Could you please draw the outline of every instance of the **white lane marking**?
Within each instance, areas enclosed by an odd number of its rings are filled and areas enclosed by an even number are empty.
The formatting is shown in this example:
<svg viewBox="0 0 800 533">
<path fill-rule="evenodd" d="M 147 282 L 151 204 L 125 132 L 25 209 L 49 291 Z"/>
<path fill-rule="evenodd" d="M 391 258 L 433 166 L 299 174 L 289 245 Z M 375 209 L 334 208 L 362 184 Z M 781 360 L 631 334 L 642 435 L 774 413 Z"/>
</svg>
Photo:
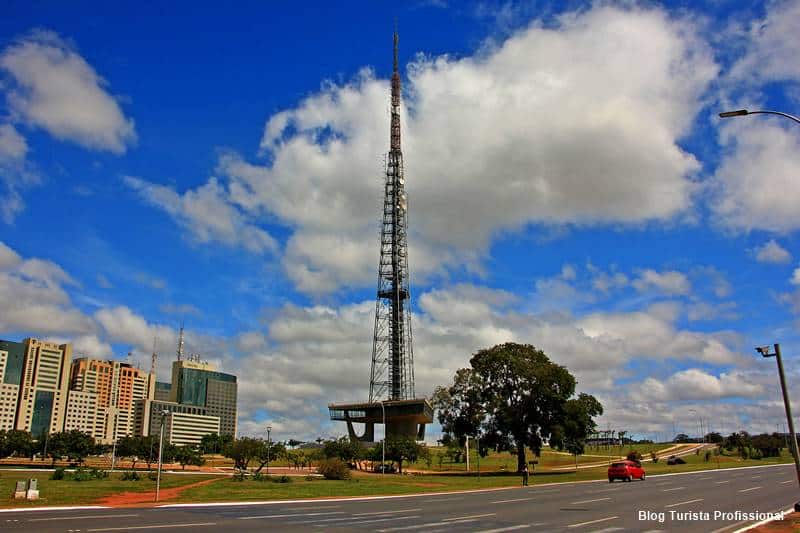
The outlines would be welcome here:
<svg viewBox="0 0 800 533">
<path fill-rule="evenodd" d="M 293 512 L 311 510 L 332 509 L 341 508 L 341 505 L 336 505 L 334 506 L 326 506 L 304 507 L 290 508 L 284 509 L 280 509 L 280 511 L 287 512 Z"/>
<path fill-rule="evenodd" d="M 420 518 L 420 515 L 407 515 L 409 516 L 395 517 L 390 517 L 371 519 L 364 519 L 353 521 L 350 516 L 325 519 L 319 519 L 310 521 L 302 520 L 289 521 L 288 524 L 320 524 L 334 522 L 360 523 L 377 522 L 383 522 L 393 520 Z M 326 524 L 332 526 L 335 524 Z"/>
<path fill-rule="evenodd" d="M 614 488 L 613 489 L 609 489 L 597 491 L 594 491 L 594 493 L 605 493 L 612 492 L 620 490 L 621 489 Z"/>
<path fill-rule="evenodd" d="M 364 516 L 375 515 L 394 514 L 406 512 L 414 512 L 422 510 L 421 508 L 416 508 L 412 509 L 408 509 L 391 511 L 370 512 L 358 513 L 353 513 L 352 516 Z"/>
<path fill-rule="evenodd" d="M 28 519 L 28 522 L 46 521 L 61 520 L 92 519 L 113 518 L 132 517 L 136 517 L 140 515 L 136 514 L 121 514 L 119 515 L 96 515 L 82 516 L 56 517 L 40 518 Z"/>
<path fill-rule="evenodd" d="M 610 527 L 599 530 L 594 531 L 591 533 L 610 533 L 616 531 L 621 531 L 625 528 L 615 527 Z"/>
<path fill-rule="evenodd" d="M 794 482 L 794 480 L 789 480 L 781 482 L 781 484 L 786 484 Z"/>
<path fill-rule="evenodd" d="M 676 503 L 668 505 L 665 505 L 665 508 L 670 508 L 689 504 L 703 501 L 703 499 L 692 499 L 694 500 L 690 500 Z"/>
<path fill-rule="evenodd" d="M 479 518 L 471 518 L 469 519 L 463 519 L 456 521 L 452 521 L 447 522 L 443 521 L 420 524 L 391 528 L 376 530 L 380 533 L 384 533 L 394 531 L 401 531 L 418 529 L 425 528 L 431 526 L 437 526 L 446 525 L 467 523 L 477 521 Z"/>
<path fill-rule="evenodd" d="M 729 480 L 726 480 L 722 481 L 718 481 L 714 483 L 716 484 L 721 484 L 728 483 L 731 481 Z"/>
<path fill-rule="evenodd" d="M 146 529 L 172 528 L 189 527 L 216 526 L 218 523 L 206 522 L 204 523 L 195 523 L 173 524 L 150 525 L 146 526 L 132 526 L 109 528 L 101 528 L 87 529 L 88 532 L 117 531 L 137 530 Z"/>
<path fill-rule="evenodd" d="M 754 490 L 760 489 L 763 487 L 761 486 L 754 486 L 756 487 L 752 487 L 745 489 L 739 490 L 740 493 L 747 492 Z"/>
<path fill-rule="evenodd" d="M 754 480 L 761 479 L 762 476 L 754 476 L 749 479 Z"/>
<path fill-rule="evenodd" d="M 687 487 L 675 487 L 677 488 L 666 489 L 662 489 L 662 492 L 668 492 L 672 491 L 681 490 L 685 489 Z"/>
<path fill-rule="evenodd" d="M 467 519 L 488 517 L 489 516 L 494 516 L 497 514 L 495 513 L 488 513 L 486 514 L 476 515 L 472 515 L 459 517 L 455 517 L 443 519 L 440 521 L 443 522 L 458 521 Z"/>
<path fill-rule="evenodd" d="M 518 525 L 500 528 L 476 531 L 475 533 L 498 533 L 508 531 L 512 531 L 527 528 L 532 526 L 529 524 L 522 524 Z"/>
<path fill-rule="evenodd" d="M 610 497 L 606 497 L 604 498 L 592 499 L 572 502 L 572 504 L 579 504 L 596 502 L 600 501 L 611 500 L 611 498 Z"/>
<path fill-rule="evenodd" d="M 453 501 L 460 501 L 464 499 L 465 498 L 437 498 L 433 500 L 430 500 L 436 502 Z"/>
<path fill-rule="evenodd" d="M 269 519 L 267 518 L 281 518 L 303 516 L 317 516 L 337 514 L 346 514 L 341 511 L 334 511 L 332 512 L 304 513 L 293 513 L 287 514 L 267 515 L 251 516 L 241 517 L 237 517 L 237 519 L 242 520 Z"/>
<path fill-rule="evenodd" d="M 533 498 L 517 498 L 519 499 L 514 499 L 500 500 L 489 502 L 491 504 L 509 503 L 513 502 L 528 501 L 535 499 Z"/>
<path fill-rule="evenodd" d="M 583 526 L 597 523 L 611 520 L 619 518 L 618 516 L 611 516 L 613 517 L 608 517 L 600 519 L 585 522 L 569 525 L 566 527 L 571 528 L 575 528 Z"/>
<path fill-rule="evenodd" d="M 712 479 L 712 477 L 710 476 L 706 476 L 708 477 L 703 477 L 697 479 L 699 480 L 703 480 Z"/>
</svg>

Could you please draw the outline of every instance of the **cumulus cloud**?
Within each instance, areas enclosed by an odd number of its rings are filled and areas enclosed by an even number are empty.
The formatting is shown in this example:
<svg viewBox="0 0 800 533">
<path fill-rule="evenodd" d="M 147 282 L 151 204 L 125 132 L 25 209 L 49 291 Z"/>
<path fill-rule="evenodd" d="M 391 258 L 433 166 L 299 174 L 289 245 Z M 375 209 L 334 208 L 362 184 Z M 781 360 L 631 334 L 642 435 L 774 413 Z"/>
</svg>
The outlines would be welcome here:
<svg viewBox="0 0 800 533">
<path fill-rule="evenodd" d="M 124 182 L 149 203 L 164 210 L 189 232 L 193 239 L 200 243 L 216 241 L 232 246 L 238 246 L 255 253 L 275 250 L 277 246 L 276 242 L 268 233 L 254 225 L 250 220 L 229 201 L 227 191 L 214 179 L 198 189 L 187 191 L 182 195 L 169 187 L 148 182 L 137 177 L 126 177 Z"/>
<path fill-rule="evenodd" d="M 760 262 L 781 264 L 790 262 L 792 257 L 790 253 L 773 239 L 771 239 L 763 245 L 755 249 L 756 260 Z"/>
<path fill-rule="evenodd" d="M 685 274 L 675 271 L 658 272 L 651 269 L 645 269 L 639 273 L 639 277 L 633 280 L 632 284 L 639 292 L 652 291 L 652 290 L 669 295 L 687 295 L 691 289 L 691 283 Z"/>
<path fill-rule="evenodd" d="M 71 299 L 62 285 L 75 285 L 74 280 L 55 263 L 35 258 L 23 259 L 11 248 L 0 241 L 0 302 L 6 302 L 0 317 L 0 330 L 10 332 L 34 333 L 47 335 L 54 334 L 87 334 L 95 331 L 95 323 L 71 304 Z"/>
<path fill-rule="evenodd" d="M 706 400 L 726 398 L 756 398 L 763 394 L 763 389 L 760 384 L 751 382 L 746 375 L 738 372 L 730 373 L 723 372 L 718 377 L 696 368 L 691 368 L 676 373 L 663 381 L 650 377 L 644 381 L 632 397 L 641 400 L 673 401 Z"/>
<path fill-rule="evenodd" d="M 0 219 L 9 224 L 15 219 L 16 215 L 24 209 L 24 202 L 21 195 L 21 190 L 30 185 L 37 184 L 41 180 L 30 162 L 26 158 L 29 148 L 26 140 L 13 125 L 7 124 L 0 124 L 0 189 L 3 193 L 3 201 L 0 205 Z"/>
<path fill-rule="evenodd" d="M 663 10 L 598 6 L 566 15 L 547 26 L 536 20 L 497 45 L 488 45 L 475 55 L 460 58 L 419 56 L 408 68 L 403 120 L 412 253 L 409 260 L 414 275 L 425 275 L 449 268 L 478 268 L 493 238 L 500 232 L 517 230 L 532 222 L 546 225 L 628 223 L 675 219 L 689 212 L 698 162 L 677 143 L 688 131 L 717 67 L 707 46 L 696 35 L 692 21 L 672 18 Z M 274 114 L 266 124 L 261 146 L 270 163 L 254 164 L 235 154 L 223 155 L 216 173 L 228 181 L 229 201 L 249 213 L 275 216 L 291 230 L 283 266 L 300 291 L 310 292 L 372 282 L 377 250 L 362 243 L 374 242 L 382 192 L 381 157 L 388 145 L 388 84 L 364 69 L 351 82 L 327 84 L 293 108 Z M 223 187 L 214 179 L 189 194 Z M 203 233 L 203 222 L 193 219 L 186 223 Z M 206 237 L 227 242 L 223 235 L 213 232 Z"/>
<path fill-rule="evenodd" d="M 712 202 L 712 209 L 716 214 L 720 223 L 734 229 L 747 231 L 757 229 L 786 233 L 800 227 L 800 216 L 793 199 L 800 191 L 800 182 L 797 178 L 797 169 L 800 164 L 800 137 L 796 133 L 796 125 L 791 129 L 774 119 L 745 119 L 730 122 L 721 129 L 720 137 L 723 147 L 727 152 L 713 179 L 713 184 L 716 194 Z"/>
<path fill-rule="evenodd" d="M 796 37 L 796 28 L 794 22 L 800 18 L 800 3 L 793 0 L 782 0 L 768 3 L 765 18 L 758 20 L 754 20 L 747 31 L 748 47 L 745 53 L 732 67 L 728 76 L 734 80 L 747 83 L 760 83 L 787 80 L 800 80 L 800 67 L 796 60 L 800 52 L 800 43 Z"/>
<path fill-rule="evenodd" d="M 6 88 L 6 98 L 13 117 L 44 129 L 57 138 L 72 141 L 89 148 L 121 154 L 136 138 L 133 121 L 125 117 L 116 99 L 106 91 L 107 83 L 81 55 L 67 42 L 51 31 L 35 31 L 7 47 L 0 55 L 0 68 L 8 75 L 9 81 Z"/>
</svg>

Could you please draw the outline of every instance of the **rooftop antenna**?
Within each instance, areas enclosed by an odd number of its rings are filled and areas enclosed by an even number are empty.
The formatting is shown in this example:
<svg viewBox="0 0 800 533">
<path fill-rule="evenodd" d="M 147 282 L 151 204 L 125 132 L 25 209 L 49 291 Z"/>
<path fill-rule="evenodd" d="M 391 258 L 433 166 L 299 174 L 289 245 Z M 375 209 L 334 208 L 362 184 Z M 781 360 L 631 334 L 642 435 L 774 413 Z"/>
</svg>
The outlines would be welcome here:
<svg viewBox="0 0 800 533">
<path fill-rule="evenodd" d="M 129 351 L 127 354 L 126 363 L 129 365 L 131 365 L 132 357 L 132 352 Z"/>
<path fill-rule="evenodd" d="M 155 376 L 157 364 L 157 356 L 156 349 L 157 341 L 157 337 L 154 336 L 153 346 L 153 350 L 151 356 L 151 365 L 150 374 L 154 376 Z"/>
<path fill-rule="evenodd" d="M 184 344 L 184 324 L 182 321 L 181 324 L 177 352 L 177 361 L 181 361 L 183 356 Z"/>
</svg>

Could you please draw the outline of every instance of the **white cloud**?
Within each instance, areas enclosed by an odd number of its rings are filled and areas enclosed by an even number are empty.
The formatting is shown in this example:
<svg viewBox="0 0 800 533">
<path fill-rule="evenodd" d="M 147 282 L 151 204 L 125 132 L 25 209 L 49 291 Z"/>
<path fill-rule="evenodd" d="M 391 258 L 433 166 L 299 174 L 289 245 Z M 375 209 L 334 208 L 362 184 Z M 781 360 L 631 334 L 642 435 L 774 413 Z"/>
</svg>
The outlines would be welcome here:
<svg viewBox="0 0 800 533">
<path fill-rule="evenodd" d="M 750 381 L 747 376 L 739 372 L 729 373 L 722 373 L 717 377 L 697 368 L 690 368 L 674 374 L 664 381 L 651 377 L 646 379 L 632 396 L 640 401 L 672 401 L 705 400 L 728 398 L 756 398 L 763 395 L 764 391 L 761 385 Z"/>
<path fill-rule="evenodd" d="M 759 229 L 787 233 L 800 227 L 800 214 L 793 199 L 800 194 L 800 182 L 797 178 L 797 170 L 800 166 L 800 137 L 796 133 L 796 125 L 785 126 L 775 120 L 756 117 L 744 117 L 726 124 L 721 130 L 721 142 L 727 153 L 713 178 L 713 185 L 716 195 L 712 202 L 712 209 L 716 214 L 720 223 L 731 228 L 745 231 Z"/>
<path fill-rule="evenodd" d="M 420 56 L 409 67 L 403 120 L 409 211 L 412 274 L 424 276 L 448 268 L 477 268 L 493 237 L 503 231 L 515 231 L 529 223 L 560 224 L 638 223 L 677 219 L 691 210 L 691 197 L 696 188 L 692 179 L 699 166 L 694 157 L 680 148 L 678 140 L 688 132 L 706 89 L 718 71 L 710 52 L 688 19 L 672 19 L 662 10 L 598 6 L 566 15 L 546 27 L 537 20 L 499 45 L 462 58 Z M 388 146 L 388 84 L 364 69 L 349 84 L 328 84 L 293 108 L 276 113 L 267 122 L 261 144 L 270 164 L 254 165 L 231 153 L 221 157 L 217 175 L 227 178 L 231 201 L 253 215 L 271 214 L 291 229 L 284 265 L 300 291 L 333 291 L 337 286 L 372 283 L 378 249 L 363 244 L 376 241 L 382 190 L 382 156 Z M 198 232 L 205 231 L 201 220 L 185 221 Z M 221 187 L 214 179 L 194 192 Z M 206 237 L 227 242 L 223 235 L 214 232 Z"/>
<path fill-rule="evenodd" d="M 790 283 L 794 285 L 800 285 L 800 268 L 796 268 L 793 272 L 792 279 L 791 277 Z"/>
<path fill-rule="evenodd" d="M 75 49 L 53 32 L 45 31 L 36 31 L 6 48 L 0 55 L 0 66 L 14 82 L 6 84 L 6 98 L 13 117 L 44 129 L 57 138 L 72 141 L 86 147 L 120 154 L 125 152 L 127 147 L 136 140 L 133 121 L 125 117 L 115 98 L 106 91 L 107 84 Z"/>
<path fill-rule="evenodd" d="M 162 304 L 159 309 L 164 313 L 176 315 L 190 315 L 199 316 L 203 314 L 196 306 L 189 304 Z"/>
<path fill-rule="evenodd" d="M 732 80 L 748 83 L 759 83 L 788 80 L 800 80 L 800 66 L 797 62 L 797 58 L 800 54 L 800 41 L 798 41 L 795 22 L 800 18 L 800 4 L 795 0 L 780 0 L 767 3 L 767 12 L 765 18 L 751 22 L 748 34 L 748 46 L 745 54 L 732 66 L 729 76 Z"/>
<path fill-rule="evenodd" d="M 27 141 L 17 131 L 12 124 L 0 124 L 0 161 L 16 160 L 20 160 L 24 159 L 28 151 Z"/>
<path fill-rule="evenodd" d="M 40 179 L 30 162 L 25 158 L 29 150 L 26 139 L 10 124 L 0 124 L 0 191 L 4 200 L 0 203 L 0 218 L 7 224 L 12 223 L 17 214 L 25 208 L 20 191 L 27 186 L 38 183 Z"/>
<path fill-rule="evenodd" d="M 73 357 L 88 357 L 102 359 L 110 359 L 113 355 L 113 350 L 110 344 L 102 341 L 95 335 L 83 335 L 72 340 L 73 348 Z"/>
<path fill-rule="evenodd" d="M 75 285 L 74 280 L 57 265 L 49 261 L 34 258 L 23 260 L 14 250 L 0 242 L 0 302 L 5 302 L 0 318 L 0 331 L 47 335 L 56 334 L 89 333 L 95 331 L 95 323 L 72 305 L 70 298 L 62 285 L 66 284 Z"/>
<path fill-rule="evenodd" d="M 756 260 L 760 262 L 781 264 L 790 262 L 792 257 L 790 253 L 773 239 L 771 239 L 762 246 L 755 249 L 756 256 Z"/>
<path fill-rule="evenodd" d="M 155 338 L 162 345 L 177 345 L 177 335 L 173 329 L 162 325 L 150 324 L 142 317 L 136 314 L 126 306 L 118 306 L 113 308 L 105 308 L 98 311 L 94 314 L 94 318 L 102 327 L 108 339 L 113 342 L 129 344 L 135 347 L 146 349 L 152 345 Z"/>
<path fill-rule="evenodd" d="M 274 239 L 263 230 L 254 225 L 245 215 L 230 202 L 227 192 L 213 178 L 205 185 L 195 190 L 190 190 L 181 195 L 171 188 L 151 183 L 136 177 L 126 177 L 124 182 L 151 204 L 163 209 L 191 234 L 194 240 L 200 243 L 218 241 L 231 246 L 238 246 L 255 253 L 275 250 L 277 245 Z"/>
<path fill-rule="evenodd" d="M 643 292 L 653 290 L 669 295 L 688 295 L 691 289 L 691 284 L 685 274 L 675 271 L 665 271 L 660 273 L 651 269 L 645 269 L 639 273 L 639 277 L 634 280 L 632 284 L 638 291 Z"/>
</svg>

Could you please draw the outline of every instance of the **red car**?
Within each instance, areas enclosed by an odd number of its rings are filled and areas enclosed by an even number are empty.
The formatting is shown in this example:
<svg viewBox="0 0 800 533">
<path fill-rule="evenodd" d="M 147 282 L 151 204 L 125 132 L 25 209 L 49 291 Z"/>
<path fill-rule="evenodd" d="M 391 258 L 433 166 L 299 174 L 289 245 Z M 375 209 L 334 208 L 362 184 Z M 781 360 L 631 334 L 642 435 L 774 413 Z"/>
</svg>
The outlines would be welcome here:
<svg viewBox="0 0 800 533">
<path fill-rule="evenodd" d="M 620 479 L 624 481 L 631 481 L 635 479 L 645 480 L 645 472 L 640 463 L 635 461 L 627 460 L 616 462 L 611 464 L 608 469 L 608 476 L 609 482 L 613 482 L 616 479 Z"/>
</svg>

